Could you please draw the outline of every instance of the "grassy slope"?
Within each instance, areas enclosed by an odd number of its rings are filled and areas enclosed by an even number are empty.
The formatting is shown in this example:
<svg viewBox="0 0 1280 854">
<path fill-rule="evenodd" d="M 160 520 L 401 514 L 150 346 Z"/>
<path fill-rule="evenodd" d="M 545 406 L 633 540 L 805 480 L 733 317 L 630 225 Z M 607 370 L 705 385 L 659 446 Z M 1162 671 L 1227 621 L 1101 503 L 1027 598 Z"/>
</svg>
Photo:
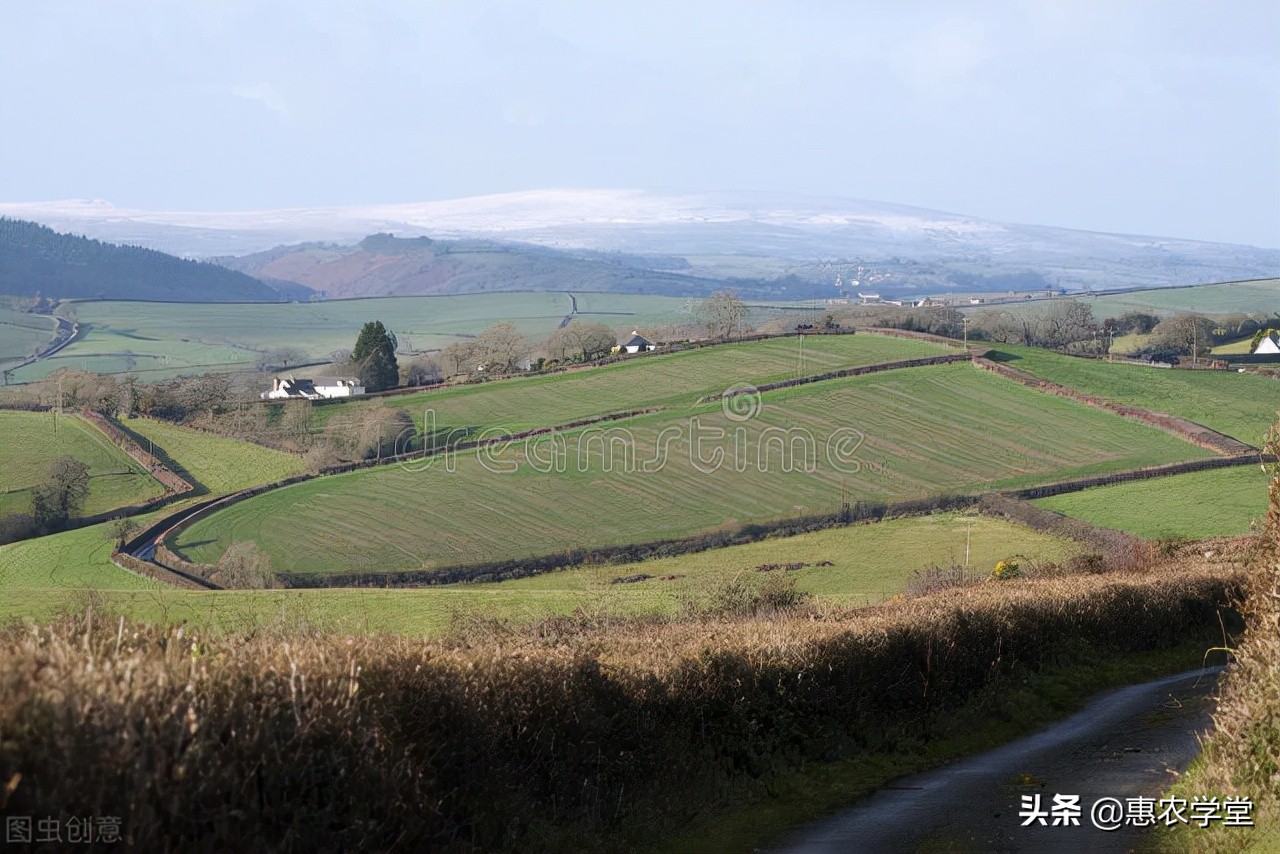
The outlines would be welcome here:
<svg viewBox="0 0 1280 854">
<path fill-rule="evenodd" d="M 852 499 L 895 499 L 1016 485 L 1203 456 L 1208 453 L 1156 430 L 1062 398 L 1051 397 L 964 364 L 912 369 L 828 382 L 766 394 L 760 416 L 745 425 L 729 421 L 716 404 L 700 410 L 696 428 L 705 436 L 724 429 L 723 438 L 704 443 L 704 459 L 718 449 L 726 458 L 710 472 L 690 464 L 689 435 L 696 429 L 692 421 L 659 413 L 610 428 L 643 462 L 660 459 L 657 448 L 665 440 L 665 462 L 651 470 L 625 471 L 619 454 L 611 471 L 602 470 L 600 442 L 581 455 L 577 435 L 568 437 L 564 470 L 542 474 L 524 459 L 522 442 L 497 461 L 515 466 L 515 472 L 497 472 L 495 463 L 460 454 L 452 471 L 439 458 L 423 471 L 392 467 L 311 481 L 245 501 L 194 525 L 179 538 L 179 548 L 195 560 L 212 562 L 232 541 L 255 540 L 271 555 L 275 569 L 290 572 L 377 571 L 524 557 L 579 547 L 610 545 L 693 534 L 721 526 L 838 509 L 842 487 Z M 786 471 L 775 446 L 765 460 L 757 452 L 769 427 L 808 429 L 817 443 L 816 469 Z M 839 468 L 827 453 L 827 441 L 841 430 L 866 439 Z M 739 427 L 744 438 L 740 472 L 733 451 Z M 659 438 L 664 428 L 680 435 Z"/>
<path fill-rule="evenodd" d="M 1274 312 L 1280 304 L 1280 278 L 1262 282 L 1207 285 L 1190 288 L 1155 290 L 1099 297 L 1085 301 L 1093 306 L 1099 319 L 1133 310 L 1154 311 L 1163 314 L 1184 311 L 1218 314 L 1234 312 Z"/>
<path fill-rule="evenodd" d="M 760 384 L 847 367 L 955 352 L 940 344 L 882 336 L 861 334 L 779 339 L 717 346 L 671 355 L 650 355 L 611 365 L 539 377 L 506 380 L 492 384 L 457 387 L 386 399 L 384 403 L 410 412 L 420 423 L 431 410 L 438 429 L 484 426 L 513 431 L 564 423 L 598 414 L 650 407 L 691 407 L 697 399 L 743 383 Z M 317 407 L 315 417 L 321 423 L 339 414 L 370 405 L 367 401 Z"/>
<path fill-rule="evenodd" d="M 136 417 L 123 422 L 128 429 L 154 444 L 158 453 L 162 452 L 179 467 L 212 493 L 231 492 L 288 477 L 303 470 L 306 466 L 300 457 L 268 449 L 251 443 L 218 436 L 165 422 Z"/>
<path fill-rule="evenodd" d="M 144 501 L 163 493 L 163 487 L 132 460 L 112 445 L 108 439 L 95 428 L 76 417 L 64 416 L 58 419 L 57 434 L 53 432 L 53 414 L 0 411 L 0 488 L 8 493 L 0 492 L 0 514 L 29 511 L 30 502 L 29 488 L 45 481 L 51 461 L 63 456 L 73 456 L 89 466 L 90 491 L 84 510 L 86 514 L 93 514 Z"/>
<path fill-rule="evenodd" d="M 1253 445 L 1259 445 L 1268 426 L 1275 421 L 1280 404 L 1280 382 L 1260 376 L 1230 372 L 1198 372 L 1153 368 L 1071 357 L 1039 349 L 1000 345 L 998 351 L 1010 357 L 1007 361 L 1011 366 L 1061 384 L 1117 402 L 1131 404 L 1188 418 Z"/>
<path fill-rule="evenodd" d="M 527 622 L 580 609 L 605 613 L 672 612 L 684 602 L 701 602 L 735 577 L 757 585 L 776 573 L 755 572 L 757 566 L 770 563 L 831 561 L 834 565 L 784 573 L 802 590 L 825 600 L 854 605 L 881 600 L 902 591 L 913 571 L 962 560 L 968 534 L 974 571 L 986 572 L 998 560 L 1016 553 L 1047 561 L 1059 561 L 1074 552 L 1073 544 L 1002 520 L 943 515 L 834 529 L 640 564 L 577 568 L 510 582 L 407 590 L 236 591 L 209 593 L 173 590 L 112 566 L 107 525 L 0 547 L 0 618 L 20 616 L 43 619 L 76 601 L 77 591 L 100 590 L 126 614 L 153 621 L 185 620 L 218 628 L 243 628 L 283 619 L 329 626 L 348 631 L 438 635 L 457 622 L 485 618 Z M 640 572 L 656 576 L 648 582 L 611 585 L 612 578 Z M 664 582 L 662 574 L 682 577 Z"/>
<path fill-rule="evenodd" d="M 216 304 L 194 305 L 113 301 L 76 303 L 75 311 L 87 330 L 82 338 L 51 359 L 15 372 L 16 381 L 31 381 L 59 367 L 110 372 L 133 371 L 148 379 L 174 375 L 188 368 L 235 370 L 251 366 L 259 351 L 282 347 L 298 347 L 314 359 L 322 359 L 335 349 L 350 349 L 364 321 L 379 319 L 395 331 L 405 349 L 425 350 L 443 347 L 501 320 L 511 320 L 526 335 L 541 337 L 552 332 L 572 307 L 565 293 L 517 293 L 429 297 L 401 297 L 286 304 Z M 689 318 L 685 299 L 615 295 L 581 295 L 578 300 L 583 320 L 599 321 L 629 333 L 633 327 Z"/>
<path fill-rule="evenodd" d="M 1126 531 L 1149 538 L 1232 536 L 1250 532 L 1250 523 L 1266 514 L 1266 476 L 1256 465 L 1223 470 L 1199 472 L 1152 480 L 1124 483 L 1051 497 L 1034 502 L 1038 505 L 1106 527 Z"/>
<path fill-rule="evenodd" d="M 54 323 L 50 317 L 19 312 L 0 305 L 0 364 L 25 358 L 51 340 L 54 329 Z"/>
<path fill-rule="evenodd" d="M 1036 532 L 1022 526 L 987 517 L 941 514 L 826 530 L 792 537 L 773 538 L 753 543 L 692 554 L 628 564 L 580 567 L 497 584 L 497 589 L 535 592 L 556 591 L 639 596 L 659 606 L 673 606 L 685 598 L 695 600 L 734 578 L 751 581 L 777 574 L 793 579 L 798 590 L 853 606 L 878 601 L 901 592 L 911 571 L 964 563 L 967 540 L 971 568 L 987 574 L 998 560 L 1019 554 L 1043 561 L 1060 562 L 1077 550 L 1069 541 Z M 614 579 L 635 574 L 652 575 L 649 580 L 628 584 L 611 584 Z M 803 569 L 760 571 L 761 565 L 807 563 Z M 833 566 L 817 566 L 826 561 Z"/>
</svg>

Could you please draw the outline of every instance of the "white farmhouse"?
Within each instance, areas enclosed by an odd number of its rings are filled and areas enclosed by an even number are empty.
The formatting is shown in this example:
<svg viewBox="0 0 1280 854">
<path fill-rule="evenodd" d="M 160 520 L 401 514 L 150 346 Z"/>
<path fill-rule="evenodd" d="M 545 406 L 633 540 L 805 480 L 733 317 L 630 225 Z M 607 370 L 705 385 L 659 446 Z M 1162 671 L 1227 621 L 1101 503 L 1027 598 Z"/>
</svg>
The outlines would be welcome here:
<svg viewBox="0 0 1280 854">
<path fill-rule="evenodd" d="M 271 390 L 260 395 L 264 399 L 306 399 L 310 400 L 349 397 L 365 394 L 365 388 L 359 385 L 359 380 L 352 378 L 324 377 L 309 379 L 300 379 L 290 376 L 285 378 L 275 377 Z"/>
</svg>

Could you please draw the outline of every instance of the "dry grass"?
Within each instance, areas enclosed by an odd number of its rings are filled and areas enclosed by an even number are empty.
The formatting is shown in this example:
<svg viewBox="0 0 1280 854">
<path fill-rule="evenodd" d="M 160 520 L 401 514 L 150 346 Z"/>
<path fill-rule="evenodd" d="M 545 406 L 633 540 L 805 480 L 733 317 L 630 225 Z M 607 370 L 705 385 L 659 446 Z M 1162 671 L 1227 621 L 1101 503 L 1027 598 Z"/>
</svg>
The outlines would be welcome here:
<svg viewBox="0 0 1280 854">
<path fill-rule="evenodd" d="M 520 630 L 489 624 L 438 641 L 344 637 L 295 626 L 234 636 L 201 636 L 184 629 L 134 625 L 102 613 L 99 604 L 47 627 L 14 627 L 0 635 L 0 811 L 10 814 L 120 815 L 131 842 L 144 849 L 560 849 L 573 846 L 615 847 L 670 834 L 696 805 L 722 803 L 731 792 L 815 760 L 904 747 L 930 735 L 952 709 L 998 691 L 1012 675 L 1049 670 L 1081 656 L 1173 647 L 1218 625 L 1219 607 L 1239 593 L 1239 569 L 1232 562 L 1183 559 L 1141 571 L 989 583 L 860 611 L 827 610 L 782 596 L 724 609 L 753 618 L 703 613 L 665 621 L 578 617 Z"/>
<path fill-rule="evenodd" d="M 1242 608 L 1247 629 L 1235 653 L 1235 664 L 1224 678 L 1214 719 L 1215 731 L 1205 744 L 1202 758 L 1182 788 L 1195 789 L 1187 794 L 1204 797 L 1213 793 L 1254 798 L 1258 830 L 1246 841 L 1240 832 L 1223 830 L 1210 834 L 1188 831 L 1178 835 L 1178 846 L 1191 851 L 1239 851 L 1243 845 L 1251 850 L 1272 851 L 1280 844 L 1280 470 L 1275 471 L 1271 483 L 1267 525 L 1256 550 L 1254 569 L 1249 580 L 1249 595 Z M 1271 431 L 1268 449 L 1272 452 L 1280 451 L 1280 425 Z"/>
</svg>

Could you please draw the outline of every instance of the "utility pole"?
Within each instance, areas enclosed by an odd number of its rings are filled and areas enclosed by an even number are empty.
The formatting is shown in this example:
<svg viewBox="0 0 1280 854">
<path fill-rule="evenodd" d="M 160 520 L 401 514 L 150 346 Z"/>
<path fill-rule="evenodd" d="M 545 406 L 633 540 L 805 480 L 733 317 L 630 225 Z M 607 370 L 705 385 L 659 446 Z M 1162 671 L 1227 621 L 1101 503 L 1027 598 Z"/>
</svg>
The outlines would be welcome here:
<svg viewBox="0 0 1280 854">
<path fill-rule="evenodd" d="M 58 417 L 62 414 L 63 404 L 63 380 L 66 373 L 60 371 L 58 375 L 58 384 L 57 399 L 54 414 L 54 434 L 57 435 L 58 429 Z"/>
<path fill-rule="evenodd" d="M 968 315 L 962 314 L 962 320 L 964 343 L 964 348 L 968 353 L 967 336 L 967 332 L 969 321 Z"/>
<path fill-rule="evenodd" d="M 1190 319 L 1193 331 L 1193 351 L 1192 355 L 1193 359 L 1193 367 L 1196 367 L 1197 363 L 1198 347 L 1198 325 L 1195 317 L 1193 314 Z"/>
</svg>

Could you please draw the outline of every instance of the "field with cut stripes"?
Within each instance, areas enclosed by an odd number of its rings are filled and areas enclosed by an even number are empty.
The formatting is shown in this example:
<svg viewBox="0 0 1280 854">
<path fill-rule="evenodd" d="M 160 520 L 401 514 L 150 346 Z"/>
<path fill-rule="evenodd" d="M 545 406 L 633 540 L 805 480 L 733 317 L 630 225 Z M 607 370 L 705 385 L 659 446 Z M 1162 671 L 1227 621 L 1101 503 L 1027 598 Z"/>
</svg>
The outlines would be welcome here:
<svg viewBox="0 0 1280 854">
<path fill-rule="evenodd" d="M 271 556 L 274 570 L 290 573 L 374 572 L 476 563 L 681 536 L 790 516 L 836 512 L 842 499 L 893 500 L 1022 485 L 1207 456 L 1206 452 L 1153 428 L 1031 389 L 964 364 L 902 370 L 815 384 L 763 395 L 758 411 L 738 415 L 714 403 L 681 416 L 659 413 L 609 427 L 517 444 L 507 449 L 324 478 L 258 496 L 200 521 L 182 534 L 176 545 L 184 555 L 201 562 L 214 562 L 230 543 L 253 540 Z"/>
<path fill-rule="evenodd" d="M 930 342 L 869 334 L 848 335 L 812 335 L 715 346 L 673 354 L 650 354 L 610 365 L 542 376 L 436 390 L 372 401 L 330 404 L 314 408 L 315 420 L 320 424 L 339 414 L 383 404 L 408 411 L 420 425 L 431 411 L 438 430 L 494 428 L 511 432 L 565 423 L 599 414 L 657 407 L 690 409 L 698 399 L 746 383 L 757 385 L 849 367 L 955 353 L 956 349 Z"/>
</svg>

